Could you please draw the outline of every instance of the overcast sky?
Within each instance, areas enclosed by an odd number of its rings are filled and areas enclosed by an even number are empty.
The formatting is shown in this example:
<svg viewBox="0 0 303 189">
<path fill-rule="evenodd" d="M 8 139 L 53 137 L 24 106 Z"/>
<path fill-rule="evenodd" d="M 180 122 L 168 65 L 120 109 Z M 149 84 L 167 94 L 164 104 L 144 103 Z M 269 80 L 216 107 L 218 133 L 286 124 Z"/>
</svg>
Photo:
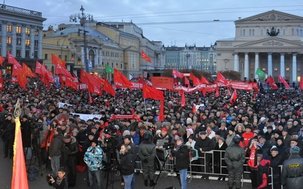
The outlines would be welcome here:
<svg viewBox="0 0 303 189">
<path fill-rule="evenodd" d="M 212 0 L 208 1 L 204 0 L 5 0 L 5 4 L 43 12 L 43 17 L 48 18 L 44 23 L 45 29 L 50 25 L 56 26 L 61 23 L 69 23 L 69 16 L 73 14 L 79 13 L 80 6 L 83 5 L 86 12 L 93 15 L 95 20 L 100 21 L 132 21 L 142 28 L 145 36 L 151 40 L 160 40 L 167 46 L 175 45 L 180 46 L 188 45 L 207 46 L 214 43 L 218 39 L 234 37 L 234 21 L 240 17 L 243 18 L 274 9 L 296 15 L 303 16 L 303 0 Z M 203 21 L 199 23 L 188 23 L 188 21 Z M 160 24 L 151 24 L 155 22 L 167 22 Z M 178 24 L 171 22 L 183 22 Z"/>
</svg>

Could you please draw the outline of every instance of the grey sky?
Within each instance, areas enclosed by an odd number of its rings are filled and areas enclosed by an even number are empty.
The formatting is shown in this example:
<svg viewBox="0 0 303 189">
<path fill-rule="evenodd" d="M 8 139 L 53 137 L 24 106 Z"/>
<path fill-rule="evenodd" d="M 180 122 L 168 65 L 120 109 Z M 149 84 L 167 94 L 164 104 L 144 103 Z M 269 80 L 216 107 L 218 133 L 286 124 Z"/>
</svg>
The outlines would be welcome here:
<svg viewBox="0 0 303 189">
<path fill-rule="evenodd" d="M 142 28 L 145 36 L 151 40 L 161 40 L 166 46 L 171 45 L 183 46 L 184 44 L 202 46 L 208 46 L 213 43 L 218 39 L 234 37 L 234 21 L 240 17 L 244 18 L 250 16 L 274 9 L 296 15 L 303 16 L 303 0 L 214 0 L 210 1 L 200 0 L 7 0 L 5 4 L 34 10 L 41 11 L 46 19 L 44 26 L 52 25 L 56 27 L 59 23 L 68 23 L 70 14 L 79 13 L 80 6 L 83 5 L 86 12 L 93 15 L 96 21 L 129 21 L 131 20 Z M 165 22 L 174 22 L 176 21 L 204 21 L 203 23 L 185 24 L 170 24 L 148 25 L 140 25 L 140 23 Z M 215 22 L 212 20 L 221 20 Z"/>
</svg>

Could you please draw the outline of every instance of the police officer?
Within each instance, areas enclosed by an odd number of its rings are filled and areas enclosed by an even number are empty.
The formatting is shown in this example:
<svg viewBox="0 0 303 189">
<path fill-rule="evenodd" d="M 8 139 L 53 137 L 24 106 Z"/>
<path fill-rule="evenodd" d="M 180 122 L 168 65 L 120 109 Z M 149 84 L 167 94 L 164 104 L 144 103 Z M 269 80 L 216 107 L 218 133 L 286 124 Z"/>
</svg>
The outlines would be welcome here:
<svg viewBox="0 0 303 189">
<path fill-rule="evenodd" d="M 232 189 L 235 182 L 236 188 L 236 189 L 240 189 L 241 185 L 241 178 L 243 171 L 243 165 L 245 161 L 245 153 L 243 149 L 239 145 L 241 138 L 239 135 L 236 135 L 233 139 L 234 144 L 233 144 L 226 149 L 225 156 L 225 161 L 227 165 L 227 169 L 229 174 L 228 181 L 228 183 L 229 189 Z"/>
<path fill-rule="evenodd" d="M 303 184 L 303 158 L 300 157 L 300 148 L 297 146 L 295 146 L 290 149 L 290 154 L 289 159 L 284 161 L 282 173 L 282 184 L 284 187 L 285 185 L 287 189 L 298 189 L 302 188 Z"/>
</svg>

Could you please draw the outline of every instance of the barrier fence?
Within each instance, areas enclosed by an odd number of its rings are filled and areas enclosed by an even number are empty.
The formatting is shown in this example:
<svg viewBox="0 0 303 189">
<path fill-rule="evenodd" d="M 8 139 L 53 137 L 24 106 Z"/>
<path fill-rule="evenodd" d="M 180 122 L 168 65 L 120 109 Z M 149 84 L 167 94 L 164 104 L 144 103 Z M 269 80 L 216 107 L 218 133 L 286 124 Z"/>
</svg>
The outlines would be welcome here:
<svg viewBox="0 0 303 189">
<path fill-rule="evenodd" d="M 228 178 L 228 173 L 226 164 L 224 159 L 224 155 L 225 151 L 219 150 L 213 150 L 204 153 L 200 156 L 192 156 L 188 170 L 189 183 L 195 176 L 205 176 L 224 177 Z M 156 162 L 155 166 L 157 170 L 163 172 L 177 174 L 174 170 L 174 166 L 175 162 L 173 159 L 164 157 L 169 157 L 169 151 L 166 150 L 159 154 L 159 151 L 157 151 Z M 245 181 L 251 183 L 250 175 L 251 173 L 249 166 L 245 162 L 243 166 L 244 167 L 244 171 L 242 175 L 242 181 L 242 187 Z M 269 166 L 268 182 L 268 186 L 273 189 L 274 189 L 273 182 L 273 169 Z M 142 171 L 142 165 L 141 161 L 136 161 L 136 171 Z M 283 166 L 280 166 L 281 171 Z"/>
</svg>

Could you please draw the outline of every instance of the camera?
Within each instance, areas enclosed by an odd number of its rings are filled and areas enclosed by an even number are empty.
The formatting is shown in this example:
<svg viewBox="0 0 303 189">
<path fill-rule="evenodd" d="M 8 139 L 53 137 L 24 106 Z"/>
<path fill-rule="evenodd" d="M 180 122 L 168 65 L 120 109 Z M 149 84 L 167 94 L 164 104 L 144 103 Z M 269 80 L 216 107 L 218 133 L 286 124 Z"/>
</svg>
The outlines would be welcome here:
<svg viewBox="0 0 303 189">
<path fill-rule="evenodd" d="M 49 173 L 46 177 L 46 179 L 49 185 L 51 185 L 53 183 L 54 179 L 52 175 L 50 174 Z"/>
<path fill-rule="evenodd" d="M 164 149 L 169 150 L 173 149 L 174 148 L 174 144 L 172 143 L 165 143 L 163 146 Z"/>
</svg>

